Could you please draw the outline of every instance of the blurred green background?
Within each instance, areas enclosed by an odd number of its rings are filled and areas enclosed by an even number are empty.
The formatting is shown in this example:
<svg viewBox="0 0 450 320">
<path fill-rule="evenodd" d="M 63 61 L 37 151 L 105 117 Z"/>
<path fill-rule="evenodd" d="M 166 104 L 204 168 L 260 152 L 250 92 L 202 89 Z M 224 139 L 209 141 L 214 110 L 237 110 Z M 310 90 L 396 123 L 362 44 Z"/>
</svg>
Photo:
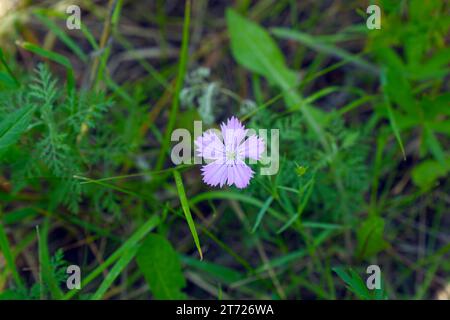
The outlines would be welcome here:
<svg viewBox="0 0 450 320">
<path fill-rule="evenodd" d="M 450 127 L 449 61 L 450 2 L 437 0 L 333 1 L 262 0 L 258 1 L 174 1 L 170 0 L 50 1 L 0 0 L 0 299 L 450 299 L 449 137 Z M 170 161 L 171 133 L 176 127 L 192 130 L 194 120 L 203 120 L 204 128 L 217 126 L 235 114 L 251 129 L 280 129 L 279 172 L 272 176 L 259 175 L 259 164 L 249 187 L 241 191 L 235 187 L 209 188 L 201 181 L 200 165 L 175 165 Z M 68 290 L 66 266 L 77 265 L 81 268 L 81 290 Z M 368 265 L 381 267 L 381 289 L 369 290 L 366 285 Z M 81 8 L 81 29 L 69 30 L 66 25 L 70 4 Z M 380 7 L 381 28 L 370 30 L 366 25 L 368 5 Z"/>
</svg>

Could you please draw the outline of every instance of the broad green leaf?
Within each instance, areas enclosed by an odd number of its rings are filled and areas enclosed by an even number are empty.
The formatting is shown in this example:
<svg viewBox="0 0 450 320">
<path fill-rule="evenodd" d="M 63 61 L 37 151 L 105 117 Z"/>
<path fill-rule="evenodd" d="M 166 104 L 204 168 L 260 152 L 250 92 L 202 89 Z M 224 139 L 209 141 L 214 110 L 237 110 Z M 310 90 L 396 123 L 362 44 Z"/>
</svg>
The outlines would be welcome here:
<svg viewBox="0 0 450 320">
<path fill-rule="evenodd" d="M 295 73 L 287 68 L 283 54 L 267 31 L 255 23 L 243 17 L 231 9 L 227 9 L 226 18 L 231 40 L 231 48 L 233 55 L 238 62 L 252 71 L 264 76 L 271 82 L 275 84 L 284 84 L 284 89 L 294 86 L 297 81 Z"/>
<path fill-rule="evenodd" d="M 363 280 L 361 278 L 356 272 L 351 269 L 346 270 L 340 267 L 337 267 L 332 269 L 345 283 L 348 289 L 352 292 L 356 294 L 360 299 L 369 300 L 371 299 L 371 295 Z"/>
<path fill-rule="evenodd" d="M 450 158 L 447 158 L 445 167 L 439 162 L 435 160 L 427 160 L 415 166 L 412 172 L 412 179 L 415 185 L 423 189 L 426 189 L 433 186 L 435 184 L 436 180 L 446 175 L 450 169 Z"/>
<path fill-rule="evenodd" d="M 386 72 L 382 72 L 381 76 L 381 80 L 382 86 L 385 91 L 384 97 L 387 113 L 391 128 L 392 128 L 393 132 L 402 152 L 404 160 L 406 160 L 406 155 L 405 151 L 396 119 L 393 112 L 389 95 L 389 94 L 385 92 L 389 90 L 385 89 L 388 87 L 388 82 Z"/>
<path fill-rule="evenodd" d="M 17 88 L 17 85 L 15 79 L 10 76 L 11 75 L 5 72 L 1 71 L 0 72 L 0 83 L 7 87 L 5 88 L 11 88 L 9 89 Z"/>
<path fill-rule="evenodd" d="M 188 201 L 186 195 L 184 187 L 181 176 L 179 172 L 175 170 L 173 173 L 174 175 L 175 181 L 179 196 L 180 202 L 188 224 L 190 230 L 193 237 L 194 241 L 200 255 L 200 259 L 203 259 L 203 256 L 201 248 L 200 243 L 193 219 L 191 214 Z"/>
<path fill-rule="evenodd" d="M 437 133 L 446 134 L 444 135 L 450 136 L 450 119 L 447 121 L 440 121 L 432 123 L 431 124 L 433 127 L 434 132 Z"/>
<path fill-rule="evenodd" d="M 443 114 L 444 115 L 450 116 L 450 110 L 449 106 L 450 96 L 450 92 L 446 92 L 435 96 L 428 96 L 422 97 L 421 102 L 421 108 L 425 111 L 424 115 L 426 120 L 432 121 Z"/>
<path fill-rule="evenodd" d="M 7 290 L 0 293 L 0 300 L 26 300 L 28 297 L 24 293 L 12 290 Z"/>
<path fill-rule="evenodd" d="M 432 0 L 428 1 L 418 0 L 410 0 L 408 3 L 408 10 L 410 15 L 410 19 L 416 23 L 425 22 L 423 18 L 432 16 L 434 10 L 439 10 L 445 3 L 445 1 L 438 1 Z"/>
<path fill-rule="evenodd" d="M 34 107 L 30 106 L 26 106 L 12 113 L 5 118 L 0 122 L 0 157 L 4 151 L 5 152 L 7 148 L 17 142 L 22 134 L 27 128 L 32 117 Z"/>
<path fill-rule="evenodd" d="M 383 239 L 384 225 L 384 220 L 377 216 L 369 216 L 362 224 L 357 233 L 357 256 L 363 259 L 372 256 L 386 248 L 389 244 Z"/>
<path fill-rule="evenodd" d="M 283 93 L 288 106 L 292 109 L 296 108 L 301 105 L 300 110 L 309 126 L 314 130 L 318 138 L 324 149 L 329 150 L 330 146 L 326 138 L 320 122 L 325 120 L 324 114 L 319 110 L 305 103 L 300 95 L 293 90 L 298 84 L 297 75 L 287 67 L 282 52 L 267 31 L 255 23 L 241 16 L 232 9 L 227 9 L 226 16 L 228 29 L 230 34 L 231 48 L 234 58 L 242 65 L 252 71 L 265 77 L 268 81 L 277 86 L 281 89 Z"/>
<path fill-rule="evenodd" d="M 417 112 L 416 103 L 412 91 L 411 85 L 407 77 L 407 73 L 403 62 L 393 49 L 386 48 L 376 50 L 376 53 L 384 66 L 381 73 L 381 81 L 383 89 L 387 96 L 400 107 L 407 112 Z"/>
<path fill-rule="evenodd" d="M 420 60 L 408 67 L 408 71 L 411 79 L 414 80 L 424 80 L 436 78 L 445 77 L 450 71 L 449 65 L 450 61 L 450 48 L 444 48 L 434 53 L 432 57 L 425 59 Z M 411 42 L 417 41 L 415 33 Z"/>
<path fill-rule="evenodd" d="M 424 128 L 425 140 L 426 143 L 430 152 L 434 157 L 441 165 L 445 167 L 446 163 L 445 160 L 445 155 L 440 143 L 436 137 L 428 124 L 425 124 Z"/>
<path fill-rule="evenodd" d="M 412 67 L 416 69 L 421 63 L 424 52 L 426 45 L 427 39 L 427 35 L 419 32 L 413 32 L 406 36 L 404 40 L 405 54 L 407 63 L 410 68 Z"/>
<path fill-rule="evenodd" d="M 181 269 L 180 258 L 168 240 L 161 236 L 156 234 L 150 234 L 141 245 L 136 256 L 136 261 L 146 280 L 153 295 L 157 299 L 185 299 L 185 295 L 181 290 L 185 287 L 186 282 Z"/>
</svg>

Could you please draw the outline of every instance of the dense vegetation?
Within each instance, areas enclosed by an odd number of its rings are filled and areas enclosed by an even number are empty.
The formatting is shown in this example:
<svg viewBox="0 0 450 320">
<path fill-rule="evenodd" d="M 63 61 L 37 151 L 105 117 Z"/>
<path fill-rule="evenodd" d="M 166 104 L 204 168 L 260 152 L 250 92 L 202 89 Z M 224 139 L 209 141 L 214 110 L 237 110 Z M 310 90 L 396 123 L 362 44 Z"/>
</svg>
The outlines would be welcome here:
<svg viewBox="0 0 450 320">
<path fill-rule="evenodd" d="M 0 298 L 6 299 L 352 299 L 402 299 L 447 298 L 450 294 L 449 150 L 450 121 L 449 66 L 449 2 L 436 0 L 381 0 L 381 30 L 366 28 L 366 1 L 293 1 L 289 0 L 235 1 L 79 1 L 71 1 L 81 7 L 81 30 L 66 29 L 66 4 L 62 1 L 19 1 L 0 17 Z M 209 187 L 203 183 L 199 165 L 174 165 L 171 160 L 171 132 L 178 127 L 193 130 L 193 121 L 202 120 L 204 129 L 215 127 L 232 116 L 238 116 L 249 129 L 279 129 L 279 172 L 271 176 L 258 174 L 262 164 L 252 166 L 256 174 L 247 189 Z M 82 272 L 81 290 L 67 290 L 67 265 L 79 265 Z M 381 266 L 382 289 L 370 290 L 366 287 L 368 265 Z M 268 140 L 269 151 L 275 151 Z"/>
</svg>

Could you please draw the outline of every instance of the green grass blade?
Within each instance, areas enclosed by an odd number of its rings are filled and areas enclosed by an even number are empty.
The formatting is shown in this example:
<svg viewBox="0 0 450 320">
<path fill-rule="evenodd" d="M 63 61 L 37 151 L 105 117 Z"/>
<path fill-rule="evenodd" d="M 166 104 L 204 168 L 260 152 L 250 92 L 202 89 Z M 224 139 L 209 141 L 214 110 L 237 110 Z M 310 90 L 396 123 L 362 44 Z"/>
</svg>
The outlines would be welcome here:
<svg viewBox="0 0 450 320">
<path fill-rule="evenodd" d="M 197 203 L 205 200 L 220 199 L 235 200 L 255 206 L 261 208 L 264 204 L 263 202 L 250 196 L 240 193 L 220 191 L 212 191 L 208 192 L 202 193 L 191 198 L 189 203 L 193 205 Z M 268 206 L 267 212 L 277 219 L 281 221 L 285 220 L 284 216 L 279 212 L 269 207 Z"/>
<path fill-rule="evenodd" d="M 41 47 L 29 42 L 25 42 L 17 41 L 17 44 L 26 50 L 36 54 L 44 58 L 46 58 L 59 64 L 67 68 L 68 69 L 73 69 L 70 60 L 66 57 L 62 55 L 45 49 Z"/>
<path fill-rule="evenodd" d="M 0 62 L 5 68 L 7 72 L 13 80 L 17 87 L 21 86 L 18 80 L 15 76 L 7 63 L 7 62 L 4 56 L 3 51 L 0 47 Z"/>
<path fill-rule="evenodd" d="M 67 76 L 67 87 L 69 92 L 73 92 L 75 85 L 75 81 L 73 69 L 72 65 L 69 59 L 64 56 L 54 52 L 45 49 L 29 42 L 25 42 L 17 41 L 16 43 L 24 49 L 28 51 L 32 52 L 44 58 L 46 58 L 63 66 L 66 68 Z"/>
<path fill-rule="evenodd" d="M 22 133 L 26 131 L 32 116 L 34 110 L 34 106 L 26 106 L 12 113 L 3 119 L 0 123 L 0 155 L 10 146 L 17 142 L 22 134 Z"/>
<path fill-rule="evenodd" d="M 425 140 L 430 151 L 430 152 L 434 157 L 444 168 L 447 166 L 446 161 L 446 157 L 441 145 L 436 137 L 429 124 L 425 123 L 424 128 Z"/>
<path fill-rule="evenodd" d="M 254 225 L 251 231 L 253 233 L 256 231 L 269 207 L 273 200 L 273 198 L 271 195 L 264 203 L 257 215 L 257 217 Z"/>
<path fill-rule="evenodd" d="M 160 170 L 162 167 L 169 147 L 170 141 L 170 137 L 174 128 L 177 115 L 179 107 L 179 96 L 184 80 L 186 72 L 188 57 L 189 30 L 190 24 L 190 10 L 191 4 L 190 0 L 186 1 L 185 10 L 182 43 L 181 47 L 179 67 L 175 87 L 169 119 L 164 136 L 163 142 L 159 156 L 157 160 L 156 166 L 156 170 Z"/>
<path fill-rule="evenodd" d="M 16 267 L 12 252 L 10 246 L 9 242 L 7 238 L 6 233 L 3 226 L 3 224 L 0 220 L 0 246 L 1 252 L 2 252 L 5 259 L 7 268 L 9 268 L 10 271 L 13 277 L 16 284 L 19 288 L 23 288 L 24 284 L 22 280 Z"/>
<path fill-rule="evenodd" d="M 308 47 L 316 51 L 329 55 L 335 56 L 349 62 L 364 68 L 370 71 L 375 74 L 379 74 L 379 70 L 374 66 L 360 57 L 350 53 L 336 46 L 328 44 L 324 42 L 319 41 L 317 38 L 305 33 L 295 30 L 288 29 L 284 28 L 275 28 L 271 30 L 275 36 L 285 39 L 292 40 L 299 42 Z"/>
<path fill-rule="evenodd" d="M 175 180 L 176 186 L 178 191 L 179 197 L 182 207 L 184 213 L 190 230 L 194 239 L 194 241 L 200 255 L 200 259 L 203 259 L 203 256 L 198 236 L 192 216 L 190 210 L 184 187 L 180 173 L 178 171 L 174 171 L 173 173 Z"/>
<path fill-rule="evenodd" d="M 403 157 L 404 160 L 406 160 L 406 156 L 403 144 L 398 126 L 394 115 L 392 109 L 389 99 L 385 96 L 385 103 L 391 128 L 392 128 L 393 131 L 396 139 L 400 147 Z"/>
<path fill-rule="evenodd" d="M 53 299 L 61 299 L 63 294 L 58 282 L 54 275 L 54 271 L 52 269 L 48 244 L 49 221 L 50 220 L 46 219 L 42 227 L 37 229 L 38 235 L 38 244 L 39 258 L 41 278 L 43 282 L 41 284 L 42 288 L 48 288 Z"/>
<path fill-rule="evenodd" d="M 294 222 L 301 218 L 301 216 L 307 204 L 312 193 L 312 192 L 314 185 L 314 178 L 313 176 L 299 191 L 299 196 L 303 198 L 302 199 L 297 211 L 296 214 L 291 217 L 277 232 L 277 234 L 281 233 L 291 226 Z"/>
<path fill-rule="evenodd" d="M 130 237 L 126 240 L 124 244 L 106 259 L 104 263 L 99 266 L 95 269 L 87 276 L 82 280 L 81 287 L 83 288 L 96 278 L 107 268 L 118 259 L 123 256 L 125 252 L 132 250 L 138 243 L 142 239 L 159 224 L 160 220 L 158 216 L 152 216 Z M 67 293 L 63 298 L 65 300 L 72 298 L 78 291 L 72 290 Z"/>
<path fill-rule="evenodd" d="M 17 84 L 13 78 L 7 73 L 3 71 L 0 71 L 0 84 L 4 84 L 6 88 L 9 88 L 14 89 L 18 87 Z"/>
<path fill-rule="evenodd" d="M 119 259 L 110 271 L 97 290 L 91 298 L 91 300 L 100 300 L 111 286 L 115 280 L 126 267 L 135 256 L 138 250 L 138 247 L 134 247 L 129 250 L 125 251 L 123 255 Z"/>
<path fill-rule="evenodd" d="M 209 274 L 219 280 L 225 283 L 230 284 L 237 281 L 244 279 L 245 275 L 242 273 L 232 268 L 227 267 L 222 265 L 206 261 L 199 261 L 188 256 L 180 255 L 181 261 L 185 264 L 191 268 L 196 268 L 201 272 L 205 272 Z"/>
<path fill-rule="evenodd" d="M 346 269 L 342 267 L 336 267 L 331 269 L 345 282 L 348 289 L 357 295 L 360 299 L 367 300 L 371 300 L 372 298 L 370 293 L 365 284 L 361 278 L 356 272 L 351 269 Z"/>
<path fill-rule="evenodd" d="M 65 33 L 62 28 L 43 14 L 38 10 L 34 14 L 50 31 L 54 33 L 56 37 L 62 41 L 72 52 L 74 52 L 77 57 L 84 62 L 88 61 L 87 60 L 87 55 L 83 51 L 80 46 Z"/>
<path fill-rule="evenodd" d="M 47 8 L 39 8 L 34 10 L 34 12 L 48 19 L 49 18 L 55 18 L 64 21 L 68 18 L 66 14 L 56 10 Z M 98 50 L 99 46 L 93 34 L 92 33 L 82 21 L 80 21 L 81 31 L 87 40 L 94 50 Z"/>
<path fill-rule="evenodd" d="M 105 22 L 101 38 L 100 47 L 103 51 L 99 57 L 94 63 L 99 62 L 99 66 L 96 75 L 94 86 L 96 86 L 99 80 L 104 80 L 104 79 L 108 73 L 107 67 L 107 63 L 110 56 L 111 51 L 111 47 L 108 43 L 108 39 L 111 37 L 111 33 L 115 31 L 120 18 L 121 10 L 123 4 L 122 0 L 117 1 L 111 0 L 108 5 L 108 15 Z"/>
</svg>

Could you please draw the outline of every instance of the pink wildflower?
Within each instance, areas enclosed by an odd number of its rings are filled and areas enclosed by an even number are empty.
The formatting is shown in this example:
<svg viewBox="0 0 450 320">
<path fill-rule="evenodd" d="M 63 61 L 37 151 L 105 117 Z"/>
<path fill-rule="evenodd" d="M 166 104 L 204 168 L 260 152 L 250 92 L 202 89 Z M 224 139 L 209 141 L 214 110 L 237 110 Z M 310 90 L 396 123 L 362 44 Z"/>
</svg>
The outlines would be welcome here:
<svg viewBox="0 0 450 320">
<path fill-rule="evenodd" d="M 221 188 L 225 183 L 230 186 L 234 183 L 238 189 L 247 187 L 254 173 L 250 167 L 244 161 L 246 158 L 258 160 L 264 150 L 265 145 L 263 140 L 254 134 L 246 139 L 245 138 L 248 131 L 236 117 L 232 117 L 225 123 L 221 123 L 221 133 L 223 140 L 212 129 L 205 132 L 195 140 L 196 150 L 199 156 L 211 162 L 202 167 L 202 171 L 203 181 L 210 186 L 215 186 L 220 185 Z"/>
</svg>

